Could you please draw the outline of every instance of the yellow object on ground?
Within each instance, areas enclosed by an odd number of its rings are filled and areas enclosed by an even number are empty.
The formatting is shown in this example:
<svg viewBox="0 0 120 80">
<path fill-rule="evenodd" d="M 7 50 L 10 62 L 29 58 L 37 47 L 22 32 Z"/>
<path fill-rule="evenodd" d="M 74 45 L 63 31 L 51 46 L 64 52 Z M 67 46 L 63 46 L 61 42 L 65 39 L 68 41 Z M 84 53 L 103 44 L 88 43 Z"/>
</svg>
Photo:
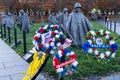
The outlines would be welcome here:
<svg viewBox="0 0 120 80">
<path fill-rule="evenodd" d="M 46 58 L 46 55 L 42 55 L 41 59 L 39 59 L 38 52 L 36 50 L 33 57 L 33 60 L 30 64 L 27 72 L 25 78 L 22 79 L 25 80 L 31 80 L 33 78 L 31 77 L 35 77 L 34 76 L 38 71 L 40 67 L 41 67 L 44 62 Z"/>
</svg>

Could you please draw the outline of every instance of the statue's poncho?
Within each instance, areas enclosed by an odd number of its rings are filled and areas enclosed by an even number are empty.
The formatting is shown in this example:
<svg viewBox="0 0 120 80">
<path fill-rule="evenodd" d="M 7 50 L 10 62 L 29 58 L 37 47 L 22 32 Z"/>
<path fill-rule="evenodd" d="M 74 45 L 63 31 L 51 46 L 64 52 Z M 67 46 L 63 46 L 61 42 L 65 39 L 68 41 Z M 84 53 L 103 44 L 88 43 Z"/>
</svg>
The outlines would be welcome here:
<svg viewBox="0 0 120 80">
<path fill-rule="evenodd" d="M 67 24 L 66 23 L 67 32 L 72 40 L 74 44 L 74 45 L 79 46 L 84 42 L 84 37 L 89 30 L 90 30 L 92 26 L 88 19 L 80 12 L 74 12 L 74 11 L 71 13 L 70 14 Z"/>
</svg>

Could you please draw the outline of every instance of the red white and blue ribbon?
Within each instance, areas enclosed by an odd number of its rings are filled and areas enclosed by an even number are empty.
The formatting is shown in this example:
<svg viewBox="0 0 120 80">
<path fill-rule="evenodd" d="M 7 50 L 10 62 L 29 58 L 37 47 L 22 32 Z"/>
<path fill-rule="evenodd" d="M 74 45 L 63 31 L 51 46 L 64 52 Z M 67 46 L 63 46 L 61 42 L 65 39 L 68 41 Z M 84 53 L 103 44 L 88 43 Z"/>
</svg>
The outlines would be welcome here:
<svg viewBox="0 0 120 80">
<path fill-rule="evenodd" d="M 77 66 L 78 62 L 76 60 L 76 54 L 74 52 L 67 49 L 62 49 L 57 52 L 59 53 L 56 53 L 53 59 L 53 61 L 54 69 L 55 69 L 57 73 L 61 73 L 61 74 L 63 77 L 66 72 L 66 74 L 70 74 L 70 72 L 74 71 L 72 70 L 77 70 Z M 66 61 L 62 63 L 60 63 L 61 58 L 64 54 L 64 56 L 69 56 L 70 60 Z M 68 65 L 70 65 L 71 63 L 71 66 L 69 70 L 67 70 L 66 68 L 62 68 Z"/>
</svg>

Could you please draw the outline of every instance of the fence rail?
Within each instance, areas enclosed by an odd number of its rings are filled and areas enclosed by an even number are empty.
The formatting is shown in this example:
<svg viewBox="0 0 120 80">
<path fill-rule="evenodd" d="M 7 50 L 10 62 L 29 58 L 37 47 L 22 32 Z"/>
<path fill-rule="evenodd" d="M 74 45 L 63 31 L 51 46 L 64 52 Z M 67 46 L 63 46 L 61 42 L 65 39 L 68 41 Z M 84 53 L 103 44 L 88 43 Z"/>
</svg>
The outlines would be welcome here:
<svg viewBox="0 0 120 80">
<path fill-rule="evenodd" d="M 109 30 L 113 31 L 115 33 L 120 34 L 120 22 L 116 21 L 108 20 L 107 21 L 101 20 L 97 20 L 98 23 L 104 26 Z"/>
</svg>

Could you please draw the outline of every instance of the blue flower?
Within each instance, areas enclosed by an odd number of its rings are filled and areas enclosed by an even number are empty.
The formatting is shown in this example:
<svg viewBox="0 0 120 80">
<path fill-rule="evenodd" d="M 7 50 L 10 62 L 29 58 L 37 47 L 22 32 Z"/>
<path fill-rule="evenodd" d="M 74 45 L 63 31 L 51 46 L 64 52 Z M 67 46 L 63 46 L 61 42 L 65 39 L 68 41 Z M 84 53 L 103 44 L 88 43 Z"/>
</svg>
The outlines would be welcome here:
<svg viewBox="0 0 120 80">
<path fill-rule="evenodd" d="M 72 51 L 65 49 L 64 52 L 65 57 L 66 56 L 68 52 L 69 53 Z"/>
<path fill-rule="evenodd" d="M 71 68 L 72 69 L 77 70 L 77 66 L 72 65 Z"/>
<path fill-rule="evenodd" d="M 91 46 L 89 42 L 85 42 L 82 46 L 82 48 L 83 48 L 85 53 L 87 53 L 89 49 Z"/>
<path fill-rule="evenodd" d="M 60 59 L 60 57 L 56 52 L 55 56 L 59 61 Z"/>
<path fill-rule="evenodd" d="M 37 30 L 37 33 L 40 33 L 40 30 Z"/>
<path fill-rule="evenodd" d="M 62 30 L 59 28 L 55 29 L 60 32 Z"/>
<path fill-rule="evenodd" d="M 45 51 L 46 48 L 44 47 L 42 47 L 41 51 Z"/>
<path fill-rule="evenodd" d="M 68 71 L 64 68 L 62 72 L 61 73 L 62 76 L 64 76 L 64 74 Z"/>
<path fill-rule="evenodd" d="M 49 46 L 48 50 L 52 50 L 54 48 L 51 46 Z"/>
<path fill-rule="evenodd" d="M 118 44 L 114 43 L 116 44 L 112 44 L 112 49 L 113 47 L 114 51 L 117 51 L 118 47 Z"/>
</svg>

